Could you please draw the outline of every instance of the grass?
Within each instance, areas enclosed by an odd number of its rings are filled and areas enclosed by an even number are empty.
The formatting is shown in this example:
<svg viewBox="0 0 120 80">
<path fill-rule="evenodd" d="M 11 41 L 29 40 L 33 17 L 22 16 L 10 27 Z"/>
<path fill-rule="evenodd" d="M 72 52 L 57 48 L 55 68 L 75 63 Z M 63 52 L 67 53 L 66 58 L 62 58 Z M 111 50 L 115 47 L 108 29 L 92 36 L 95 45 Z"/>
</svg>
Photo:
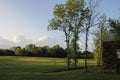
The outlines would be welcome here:
<svg viewBox="0 0 120 80">
<path fill-rule="evenodd" d="M 120 74 L 112 73 L 103 73 L 101 68 L 94 65 L 96 65 L 96 64 L 94 60 L 88 60 L 89 68 L 88 66 L 89 72 L 86 73 L 84 69 L 74 70 L 70 71 L 54 72 L 55 71 L 65 69 L 66 69 L 66 59 L 54 58 L 48 58 L 32 57 L 26 57 L 10 56 L 0 56 L 0 80 L 120 80 Z M 84 66 L 84 60 L 79 60 L 79 66 L 82 67 Z"/>
</svg>

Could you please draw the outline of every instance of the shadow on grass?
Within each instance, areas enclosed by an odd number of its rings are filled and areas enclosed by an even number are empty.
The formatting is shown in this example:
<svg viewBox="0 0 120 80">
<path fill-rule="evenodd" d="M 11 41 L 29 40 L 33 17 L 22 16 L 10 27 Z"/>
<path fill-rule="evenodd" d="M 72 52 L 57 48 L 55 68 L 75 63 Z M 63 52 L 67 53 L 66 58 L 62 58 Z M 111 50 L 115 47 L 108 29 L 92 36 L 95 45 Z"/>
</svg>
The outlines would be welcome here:
<svg viewBox="0 0 120 80">
<path fill-rule="evenodd" d="M 83 70 L 85 68 L 83 67 L 79 67 L 75 68 L 69 68 L 71 69 L 64 68 L 58 69 L 51 71 L 43 72 L 46 73 L 50 73 L 63 72 L 70 71 Z"/>
</svg>

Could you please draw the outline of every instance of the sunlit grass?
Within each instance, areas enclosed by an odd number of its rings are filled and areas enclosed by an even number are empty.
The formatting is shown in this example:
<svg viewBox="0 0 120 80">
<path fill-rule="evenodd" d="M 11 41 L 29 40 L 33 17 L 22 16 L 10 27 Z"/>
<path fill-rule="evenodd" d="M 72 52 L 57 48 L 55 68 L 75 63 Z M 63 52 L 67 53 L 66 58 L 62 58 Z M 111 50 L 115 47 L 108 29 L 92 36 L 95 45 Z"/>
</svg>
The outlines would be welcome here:
<svg viewBox="0 0 120 80">
<path fill-rule="evenodd" d="M 96 65 L 96 64 L 95 60 L 89 59 L 88 62 L 89 67 L 88 68 L 89 72 L 87 73 L 86 73 L 84 68 L 78 69 L 80 70 L 66 71 L 62 71 L 65 69 L 66 69 L 66 59 L 62 58 L 49 58 L 33 57 L 27 57 L 11 56 L 0 56 L 0 80 L 119 80 L 120 78 L 119 74 L 114 74 L 116 73 L 109 74 L 103 73 L 100 67 L 94 66 Z M 83 59 L 79 59 L 78 63 L 80 68 L 81 65 L 83 68 L 84 64 L 84 60 Z M 58 71 L 61 70 L 63 70 L 60 72 L 55 72 Z M 95 65 L 93 66 L 91 65 Z"/>
</svg>

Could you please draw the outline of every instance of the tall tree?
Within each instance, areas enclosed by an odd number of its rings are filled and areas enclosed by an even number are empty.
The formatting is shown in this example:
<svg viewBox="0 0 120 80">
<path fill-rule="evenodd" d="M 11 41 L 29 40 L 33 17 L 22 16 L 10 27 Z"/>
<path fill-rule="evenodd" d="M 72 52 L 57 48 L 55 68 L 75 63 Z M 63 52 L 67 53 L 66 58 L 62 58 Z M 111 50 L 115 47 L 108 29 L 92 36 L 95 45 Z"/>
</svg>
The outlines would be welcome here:
<svg viewBox="0 0 120 80">
<path fill-rule="evenodd" d="M 102 57 L 103 47 L 102 49 L 103 44 L 102 44 L 104 39 L 105 39 L 106 36 L 108 31 L 106 22 L 107 20 L 105 14 L 104 14 L 99 17 L 101 18 L 98 18 L 99 22 L 99 26 L 98 24 L 97 31 L 96 29 L 94 33 L 93 33 L 95 37 L 94 38 L 94 50 L 95 58 L 97 62 L 98 65 L 102 65 Z"/>
<path fill-rule="evenodd" d="M 83 26 L 82 28 L 85 16 L 85 13 L 86 11 L 84 7 L 84 1 L 83 0 L 79 1 L 81 0 L 69 0 L 66 2 L 66 6 L 68 11 L 68 15 L 70 18 L 69 19 L 71 22 L 71 24 L 70 24 L 72 28 L 72 34 L 71 45 L 73 46 L 73 50 L 71 54 L 73 56 L 71 56 L 73 60 L 74 58 L 74 62 L 75 68 L 77 67 L 77 63 L 78 53 L 77 55 L 78 51 L 78 47 L 79 47 L 77 43 L 77 42 L 79 39 L 79 34 L 82 30 Z"/>
<path fill-rule="evenodd" d="M 101 0 L 88 0 L 90 1 L 86 2 L 86 6 L 88 10 L 86 17 L 85 24 L 85 36 L 86 34 L 85 43 L 85 50 L 86 54 L 85 59 L 85 67 L 86 73 L 88 71 L 87 68 L 88 67 L 87 64 L 87 58 L 88 44 L 88 37 L 91 26 L 92 28 L 95 24 L 96 25 L 95 21 L 98 15 L 99 14 L 95 11 L 97 11 L 97 7 L 99 6 Z"/>
<path fill-rule="evenodd" d="M 67 65 L 69 70 L 70 66 L 70 61 L 71 57 L 69 56 L 71 56 L 70 51 L 70 43 L 73 35 L 74 37 L 75 35 L 75 40 L 76 38 L 75 42 L 77 43 L 78 35 L 81 25 L 82 27 L 84 16 L 83 18 L 84 14 L 83 15 L 84 11 L 84 0 L 67 0 L 65 4 L 56 4 L 55 8 L 54 9 L 54 13 L 53 11 L 54 15 L 54 18 L 50 20 L 50 23 L 48 27 L 49 30 L 59 30 L 64 32 L 66 41 L 67 51 Z"/>
</svg>

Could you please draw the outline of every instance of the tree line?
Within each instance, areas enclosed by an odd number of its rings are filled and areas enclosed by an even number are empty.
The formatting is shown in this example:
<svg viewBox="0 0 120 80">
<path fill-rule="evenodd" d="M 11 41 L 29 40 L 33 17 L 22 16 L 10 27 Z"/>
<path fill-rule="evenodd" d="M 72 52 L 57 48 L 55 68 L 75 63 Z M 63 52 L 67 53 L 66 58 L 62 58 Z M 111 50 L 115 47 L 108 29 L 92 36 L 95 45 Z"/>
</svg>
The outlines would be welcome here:
<svg viewBox="0 0 120 80">
<path fill-rule="evenodd" d="M 23 48 L 19 46 L 13 47 L 9 49 L 0 49 L 0 56 L 28 56 L 41 57 L 45 57 L 60 58 L 66 58 L 67 56 L 66 51 L 68 50 L 61 47 L 58 45 L 56 45 L 52 47 L 47 46 L 39 47 L 41 46 L 37 47 L 37 46 L 33 44 L 28 44 L 30 45 L 27 45 L 24 47 Z M 84 58 L 84 56 L 85 52 L 83 52 L 79 51 L 78 54 L 79 54 L 78 57 L 82 59 Z M 93 55 L 92 52 L 88 51 L 88 56 L 89 54 L 88 58 L 90 59 L 93 59 Z"/>
</svg>

